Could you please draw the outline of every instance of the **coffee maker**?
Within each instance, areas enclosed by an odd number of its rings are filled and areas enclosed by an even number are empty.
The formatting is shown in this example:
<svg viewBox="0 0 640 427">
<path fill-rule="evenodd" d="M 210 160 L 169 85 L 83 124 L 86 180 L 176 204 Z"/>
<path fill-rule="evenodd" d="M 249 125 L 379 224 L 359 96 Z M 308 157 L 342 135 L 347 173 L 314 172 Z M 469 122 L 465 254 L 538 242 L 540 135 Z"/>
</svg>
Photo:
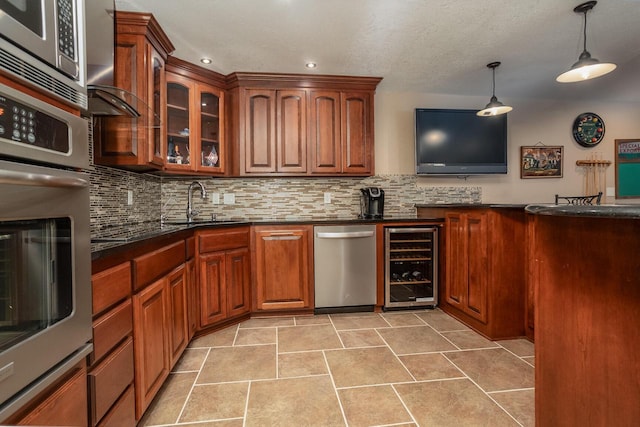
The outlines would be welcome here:
<svg viewBox="0 0 640 427">
<path fill-rule="evenodd" d="M 366 188 L 361 188 L 361 213 L 360 217 L 364 219 L 379 219 L 383 217 L 384 205 L 384 192 L 382 189 L 375 187 L 368 187 Z"/>
</svg>

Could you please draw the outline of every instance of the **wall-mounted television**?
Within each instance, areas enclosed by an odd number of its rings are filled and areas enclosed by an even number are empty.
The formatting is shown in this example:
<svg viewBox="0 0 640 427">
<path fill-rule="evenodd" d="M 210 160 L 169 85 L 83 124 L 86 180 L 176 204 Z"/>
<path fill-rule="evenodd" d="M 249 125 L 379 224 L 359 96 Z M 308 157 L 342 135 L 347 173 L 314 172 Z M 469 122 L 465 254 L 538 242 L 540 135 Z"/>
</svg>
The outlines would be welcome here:
<svg viewBox="0 0 640 427">
<path fill-rule="evenodd" d="M 426 109 L 420 108 L 415 110 L 415 120 L 416 174 L 421 175 L 456 175 L 507 174 L 507 115 L 477 117 L 476 110 L 450 109 Z"/>
</svg>

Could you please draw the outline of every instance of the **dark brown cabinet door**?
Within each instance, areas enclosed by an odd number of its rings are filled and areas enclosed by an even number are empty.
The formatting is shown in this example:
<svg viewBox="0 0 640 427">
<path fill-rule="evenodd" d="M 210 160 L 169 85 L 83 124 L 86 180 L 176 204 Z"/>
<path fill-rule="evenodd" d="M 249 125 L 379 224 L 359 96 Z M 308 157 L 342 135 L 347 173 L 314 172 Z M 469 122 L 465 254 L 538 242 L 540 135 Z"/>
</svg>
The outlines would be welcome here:
<svg viewBox="0 0 640 427">
<path fill-rule="evenodd" d="M 186 270 L 184 265 L 179 267 L 168 275 L 168 287 L 170 303 L 169 320 L 170 340 L 170 366 L 173 367 L 186 347 L 189 339 L 188 334 L 187 295 L 187 289 Z"/>
<path fill-rule="evenodd" d="M 134 322 L 135 379 L 136 403 L 136 420 L 140 418 L 169 374 L 169 333 L 166 320 L 169 315 L 169 303 L 166 290 L 167 280 L 163 277 L 132 297 Z"/>
<path fill-rule="evenodd" d="M 240 248 L 242 249 L 231 250 L 226 253 L 226 292 L 227 316 L 230 317 L 247 313 L 250 311 L 250 257 L 248 248 Z"/>
<path fill-rule="evenodd" d="M 199 269 L 200 277 L 200 326 L 204 327 L 226 319 L 226 297 L 225 293 L 226 281 L 226 258 L 224 252 L 215 252 L 211 253 L 200 255 L 200 265 Z"/>
<path fill-rule="evenodd" d="M 311 253 L 310 242 L 311 229 L 306 227 L 282 227 L 272 229 L 256 228 L 255 235 L 256 279 L 256 305 L 258 310 L 276 310 L 310 308 L 313 303 L 310 288 L 311 279 L 310 274 L 311 269 L 309 254 Z"/>
<path fill-rule="evenodd" d="M 276 113 L 277 117 L 276 126 L 277 132 L 276 136 L 277 140 L 277 171 L 285 173 L 306 173 L 307 169 L 307 125 L 306 92 L 303 90 L 279 90 L 276 96 L 277 104 L 277 109 Z"/>
<path fill-rule="evenodd" d="M 342 141 L 342 172 L 350 174 L 368 174 L 372 173 L 373 144 L 373 112 L 371 106 L 372 95 L 368 92 L 343 92 L 341 95 L 341 119 Z"/>
<path fill-rule="evenodd" d="M 194 259 L 190 259 L 186 264 L 187 274 L 188 305 L 189 332 L 189 341 L 193 338 L 198 327 L 199 309 L 199 296 L 196 272 L 196 263 Z"/>
<path fill-rule="evenodd" d="M 309 125 L 310 131 L 310 138 L 309 145 L 311 152 L 310 156 L 311 162 L 311 171 L 314 173 L 331 173 L 333 174 L 341 172 L 342 167 L 341 146 L 341 135 L 340 130 L 341 126 L 340 103 L 340 92 L 334 91 L 310 91 L 310 121 Z"/>
<path fill-rule="evenodd" d="M 244 151 L 244 172 L 249 173 L 269 173 L 276 172 L 276 92 L 272 90 L 256 90 L 250 89 L 246 91 L 245 106 Z"/>
</svg>

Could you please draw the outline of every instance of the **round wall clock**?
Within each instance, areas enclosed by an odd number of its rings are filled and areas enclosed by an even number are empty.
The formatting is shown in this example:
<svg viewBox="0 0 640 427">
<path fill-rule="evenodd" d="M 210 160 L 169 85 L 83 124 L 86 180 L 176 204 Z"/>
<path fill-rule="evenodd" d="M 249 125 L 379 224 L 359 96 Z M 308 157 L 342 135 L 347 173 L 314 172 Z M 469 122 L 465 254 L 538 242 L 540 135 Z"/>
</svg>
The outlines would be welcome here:
<svg viewBox="0 0 640 427">
<path fill-rule="evenodd" d="M 580 114 L 575 120 L 572 128 L 573 136 L 577 143 L 585 147 L 593 147 L 600 143 L 603 138 L 605 131 L 605 126 L 603 120 L 598 115 L 588 112 Z"/>
</svg>

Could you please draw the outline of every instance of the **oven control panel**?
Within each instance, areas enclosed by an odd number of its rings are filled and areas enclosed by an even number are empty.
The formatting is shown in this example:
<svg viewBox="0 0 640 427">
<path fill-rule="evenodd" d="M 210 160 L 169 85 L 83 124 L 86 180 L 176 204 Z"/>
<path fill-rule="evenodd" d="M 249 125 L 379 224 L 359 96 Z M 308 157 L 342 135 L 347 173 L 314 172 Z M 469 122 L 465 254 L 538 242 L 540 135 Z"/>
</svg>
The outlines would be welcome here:
<svg viewBox="0 0 640 427">
<path fill-rule="evenodd" d="M 21 144 L 62 153 L 69 153 L 70 149 L 69 128 L 66 123 L 41 111 L 37 110 L 0 93 L 0 141 Z"/>
</svg>

